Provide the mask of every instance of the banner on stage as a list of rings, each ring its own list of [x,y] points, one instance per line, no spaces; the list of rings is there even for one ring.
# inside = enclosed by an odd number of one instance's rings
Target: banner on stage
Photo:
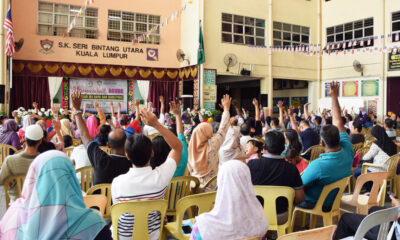
[[[70,79],[70,96],[74,90],[80,90],[82,95],[82,108],[86,103],[86,112],[97,112],[92,103],[96,100],[99,104],[100,108],[106,113],[111,113],[110,101],[113,101],[114,110],[117,111],[118,103],[122,104],[121,105],[121,113],[127,113],[128,88],[128,84],[127,80],[113,80],[91,79]]]

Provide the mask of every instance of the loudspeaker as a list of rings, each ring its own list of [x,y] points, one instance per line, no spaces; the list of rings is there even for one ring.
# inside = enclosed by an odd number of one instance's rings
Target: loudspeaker
[[[248,76],[252,75],[251,74],[251,71],[244,69],[241,70],[241,75]]]
[[[5,85],[0,85],[0,104],[5,104]]]
[[[268,105],[268,94],[260,94],[259,97],[259,102],[263,107],[267,107]]]

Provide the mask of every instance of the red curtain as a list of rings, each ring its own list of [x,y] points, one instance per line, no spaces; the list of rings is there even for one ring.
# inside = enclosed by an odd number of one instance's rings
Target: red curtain
[[[32,103],[37,102],[40,108],[44,108],[49,109],[51,106],[48,79],[47,77],[40,77],[18,76],[13,76],[13,83],[11,91],[10,111],[16,110],[17,108],[22,107],[26,109],[32,109]]]
[[[163,82],[151,81],[150,83],[148,101],[152,102],[154,107],[156,108],[158,113],[159,113],[160,107],[159,97],[164,95],[165,103],[165,111],[168,112],[169,110],[169,102],[173,100],[177,101],[176,100],[179,96],[179,82]]]

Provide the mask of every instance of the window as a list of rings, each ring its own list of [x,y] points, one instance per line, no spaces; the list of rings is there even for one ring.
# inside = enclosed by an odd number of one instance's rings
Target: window
[[[309,44],[310,32],[310,28],[308,27],[279,22],[274,21],[273,24],[273,45],[276,46],[294,46],[307,45]]]
[[[330,44],[330,50],[355,49],[374,45],[374,41],[373,37],[374,33],[373,25],[374,23],[373,18],[369,18],[360,20],[339,25],[327,28],[326,30],[327,40],[328,45]],[[343,48],[344,42],[345,44],[345,48]],[[335,43],[331,45],[330,43]]]
[[[400,11],[392,13],[392,38],[393,42],[397,42],[400,41]]]
[[[58,36],[62,36],[66,31],[80,9],[79,6],[68,5],[55,3],[39,2],[38,7],[38,34],[43,35]],[[94,8],[87,8],[85,12],[75,20],[75,25],[68,35],[70,37],[87,38],[92,39],[96,39],[98,35],[98,10]]]
[[[265,46],[265,20],[255,18],[236,15],[222,13],[222,42],[227,43],[241,44],[245,45],[260,46]]]
[[[152,29],[153,27],[160,25],[160,16],[149,15],[147,14],[136,13],[108,10],[108,40],[128,42],[131,42]],[[160,30],[158,26],[157,30],[153,31],[149,38],[144,39],[139,43],[160,44]]]

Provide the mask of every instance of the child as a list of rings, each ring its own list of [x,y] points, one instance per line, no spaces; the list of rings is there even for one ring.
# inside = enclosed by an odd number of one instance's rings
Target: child
[[[250,140],[247,143],[246,155],[250,157],[247,160],[246,158],[246,163],[254,159],[257,159],[261,157],[261,151],[262,153],[264,143],[263,143],[261,139],[254,138]]]

